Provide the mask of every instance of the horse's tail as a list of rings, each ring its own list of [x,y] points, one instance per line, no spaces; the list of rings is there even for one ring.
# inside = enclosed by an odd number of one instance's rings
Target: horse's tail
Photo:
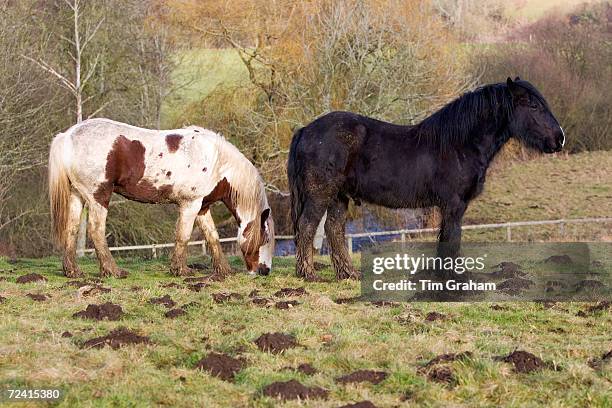
[[[304,128],[300,128],[294,132],[289,152],[287,171],[289,184],[291,207],[291,217],[295,234],[297,232],[299,219],[304,209],[305,197],[305,191],[303,165],[297,158],[297,153],[298,145],[301,139]]]
[[[65,133],[61,133],[56,135],[52,142],[49,155],[48,172],[48,182],[51,218],[52,222],[52,235],[56,243],[61,247],[65,247],[69,213],[71,186],[67,170],[71,156],[72,148],[70,135]]]

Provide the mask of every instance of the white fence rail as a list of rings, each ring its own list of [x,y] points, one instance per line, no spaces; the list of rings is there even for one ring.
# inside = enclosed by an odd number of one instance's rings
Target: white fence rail
[[[526,221],[488,224],[468,225],[462,226],[462,230],[499,229],[506,229],[506,238],[509,243],[512,239],[512,228],[529,226],[558,225],[561,233],[563,233],[566,224],[594,223],[612,223],[612,218],[603,218],[560,219],[556,220]],[[430,233],[437,232],[439,228],[423,228],[419,229],[405,229],[390,231],[381,231],[346,234],[346,236],[349,252],[353,253],[353,238],[371,237],[391,235],[399,235],[402,242],[406,240],[407,236],[415,234]],[[151,250],[153,258],[157,258],[157,249],[169,248],[174,247],[174,243],[164,243],[160,244],[139,245],[116,247],[109,247],[110,251],[117,252],[122,251],[145,250]],[[188,242],[189,246],[201,245],[204,255],[206,252],[206,246],[205,241],[200,240]],[[282,235],[274,237],[277,241],[282,240],[293,240],[295,236],[289,235]],[[234,242],[238,239],[236,237],[220,238],[221,243],[228,242]],[[96,250],[90,248],[85,250],[85,253],[92,253]]]

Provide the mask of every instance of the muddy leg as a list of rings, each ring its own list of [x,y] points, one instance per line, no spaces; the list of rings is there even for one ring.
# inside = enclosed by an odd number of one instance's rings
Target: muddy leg
[[[73,191],[70,197],[68,223],[66,230],[66,235],[63,239],[63,269],[65,276],[72,278],[82,277],[83,275],[76,261],[76,242],[79,226],[80,217],[83,207],[83,202],[81,198],[77,193]]]
[[[95,200],[90,200],[89,205],[89,213],[88,226],[90,235],[95,247],[98,260],[100,264],[100,272],[103,277],[108,277],[112,276],[118,278],[126,278],[127,272],[120,269],[117,265],[108,248],[105,234],[106,220],[108,210]]]
[[[305,205],[304,210],[299,219],[296,231],[296,273],[298,277],[301,277],[308,281],[316,281],[320,279],[316,273],[314,268],[313,249],[313,242],[317,227],[326,209],[326,204],[317,203],[313,200],[308,200]]]
[[[360,279],[360,273],[354,269],[352,262],[347,250],[345,238],[345,231],[346,215],[348,207],[348,199],[345,197],[339,197],[332,201],[327,210],[327,219],[325,223],[325,231],[331,250],[331,255],[332,263],[336,272],[336,276],[338,280],[345,279]]]
[[[194,201],[192,202],[181,205],[179,216],[176,226],[176,238],[175,249],[172,257],[170,270],[171,274],[178,276],[190,275],[191,271],[187,266],[186,262],[187,254],[187,244],[191,236],[195,219],[201,207],[201,201]]]
[[[198,215],[196,218],[196,224],[201,230],[208,247],[211,253],[213,272],[215,274],[223,276],[228,274],[231,272],[231,268],[224,254],[223,254],[221,245],[219,240],[219,236],[212,217],[209,210],[202,215]]]

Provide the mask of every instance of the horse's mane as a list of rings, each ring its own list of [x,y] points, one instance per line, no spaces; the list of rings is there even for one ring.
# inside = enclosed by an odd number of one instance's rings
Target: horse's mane
[[[220,155],[219,159],[227,161],[218,164],[227,168],[225,173],[228,177],[231,190],[230,197],[236,208],[240,207],[241,211],[247,215],[249,219],[244,221],[253,221],[257,222],[256,228],[249,228],[245,237],[247,242],[255,245],[261,241],[261,236],[260,219],[262,211],[268,207],[268,203],[263,180],[257,169],[234,145],[229,142],[221,135],[215,134],[217,136],[216,141]]]
[[[493,117],[497,127],[510,119],[513,113],[512,97],[507,85],[503,83],[482,86],[472,91],[466,93],[452,101],[417,125],[417,135],[419,142],[430,143],[439,147],[443,150],[453,146],[464,144],[468,141],[477,125],[486,117]],[[547,103],[541,94],[528,81],[517,81],[516,84],[527,90],[529,94],[539,100],[547,108]]]

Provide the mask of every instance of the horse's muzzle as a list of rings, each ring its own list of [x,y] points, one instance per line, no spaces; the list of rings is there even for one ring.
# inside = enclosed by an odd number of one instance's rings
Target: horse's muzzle
[[[264,264],[260,263],[258,266],[257,273],[258,275],[263,276],[268,276],[270,272],[270,268]]]

